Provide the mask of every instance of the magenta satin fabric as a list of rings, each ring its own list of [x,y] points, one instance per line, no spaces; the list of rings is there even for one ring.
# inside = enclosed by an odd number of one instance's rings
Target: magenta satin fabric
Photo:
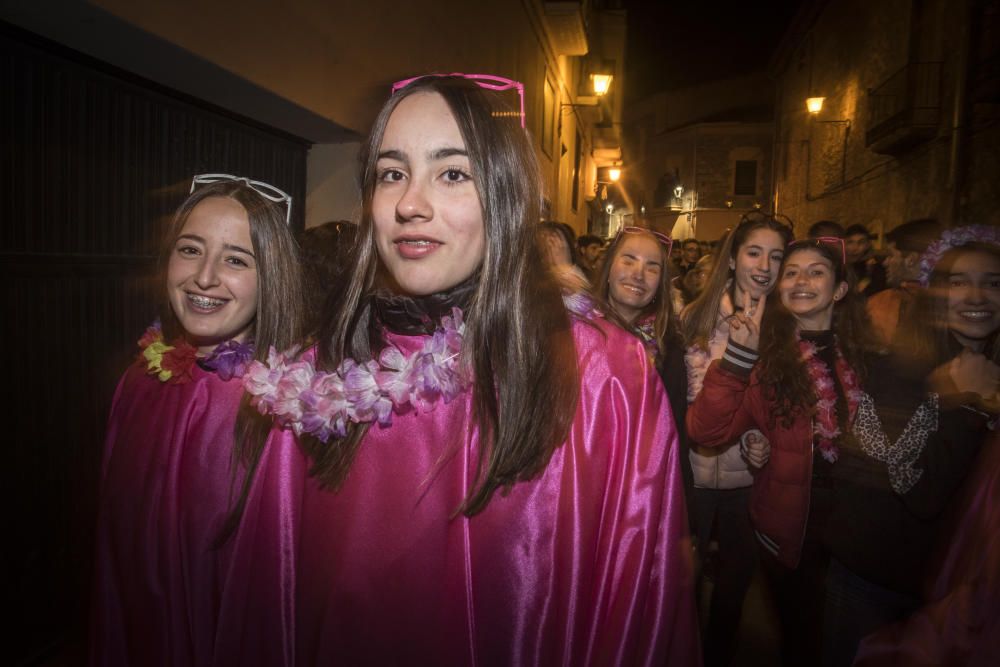
[[[221,550],[211,547],[229,510],[234,490],[231,471],[234,423],[242,393],[240,379],[225,381],[195,366],[191,383],[173,385],[161,383],[136,363],[124,374],[115,395],[106,438],[96,542],[96,557],[92,607],[90,659],[93,665],[177,666],[224,665],[280,665],[293,663],[294,517],[288,495],[293,488],[300,491],[305,468],[297,451],[265,450],[239,531]]]
[[[954,665],[973,667],[994,667],[1000,664],[1000,434],[994,433],[983,446],[965,484],[961,501],[957,504],[958,523],[946,543],[947,547],[927,596],[927,604],[904,621],[884,628],[862,640],[854,665],[861,667],[896,667]]]
[[[427,414],[396,415],[391,428],[371,427],[347,480],[337,494],[321,490],[310,478],[302,498],[297,589],[297,660],[300,665],[354,664],[515,665],[692,665],[700,663],[677,435],[664,390],[638,340],[603,321],[595,325],[573,324],[582,382],[579,406],[568,442],[558,449],[540,479],[515,485],[507,496],[497,494],[484,512],[470,519],[453,515],[469,491],[478,440],[471,416],[469,392]],[[288,431],[273,431],[270,445],[295,448],[294,438]],[[424,338],[392,336],[392,341],[406,352],[419,348]]]

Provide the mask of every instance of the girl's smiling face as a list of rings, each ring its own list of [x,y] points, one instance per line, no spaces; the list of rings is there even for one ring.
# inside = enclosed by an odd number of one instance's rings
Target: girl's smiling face
[[[849,285],[843,281],[837,284],[834,268],[830,260],[814,248],[804,248],[791,251],[785,262],[778,288],[782,304],[793,314],[802,330],[826,330],[831,327],[834,303],[845,295]]]
[[[947,313],[949,329],[959,342],[976,351],[982,351],[988,338],[1000,329],[1000,257],[984,250],[972,250],[958,255],[948,273]]]
[[[740,290],[734,290],[737,294],[741,291],[750,295],[751,300],[756,301],[770,293],[774,288],[779,269],[784,253],[785,246],[781,235],[772,229],[760,228],[750,233],[737,251],[735,259],[730,259],[730,265],[736,285]],[[743,307],[750,304],[736,304]]]
[[[167,284],[168,298],[175,315],[191,341],[202,354],[209,354],[218,344],[231,339],[242,341],[252,328],[256,316],[258,297],[258,277],[247,212],[238,202],[230,198],[213,196],[205,199],[192,209],[171,251],[167,269]]]

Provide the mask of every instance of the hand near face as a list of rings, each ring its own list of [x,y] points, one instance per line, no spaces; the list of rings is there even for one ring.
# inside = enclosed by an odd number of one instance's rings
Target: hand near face
[[[737,284],[736,289],[738,299],[742,299],[742,303],[751,303],[747,310],[735,312],[729,321],[730,326],[729,339],[734,343],[753,350],[759,349],[760,337],[760,326],[767,299],[761,299],[755,303],[751,302],[750,295],[745,292]]]

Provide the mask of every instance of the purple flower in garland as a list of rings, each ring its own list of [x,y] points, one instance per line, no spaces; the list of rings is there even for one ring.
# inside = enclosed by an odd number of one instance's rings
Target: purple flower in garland
[[[201,362],[202,366],[217,373],[220,379],[227,381],[234,377],[243,377],[254,355],[255,349],[252,341],[245,343],[231,340],[218,345],[212,353]]]

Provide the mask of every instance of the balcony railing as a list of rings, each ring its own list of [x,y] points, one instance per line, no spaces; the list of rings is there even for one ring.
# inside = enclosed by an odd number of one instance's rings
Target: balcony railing
[[[866,135],[866,146],[875,152],[894,155],[898,155],[936,135],[939,126],[941,106],[941,62],[919,62],[906,65],[877,87],[868,91],[869,113],[869,125]]]

